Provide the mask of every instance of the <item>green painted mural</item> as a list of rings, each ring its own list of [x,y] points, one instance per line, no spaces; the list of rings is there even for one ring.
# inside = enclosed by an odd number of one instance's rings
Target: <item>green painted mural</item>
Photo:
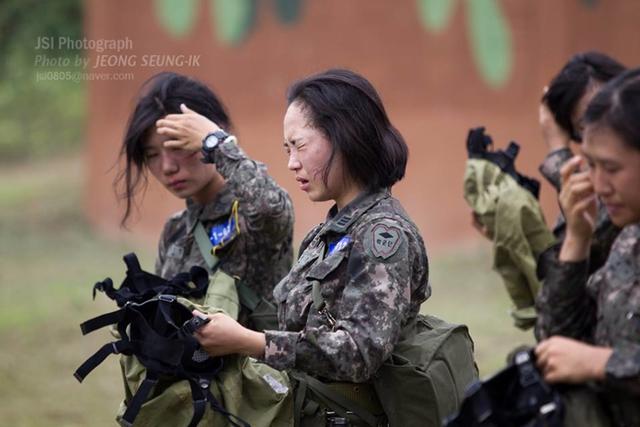
[[[215,24],[216,33],[219,40],[231,44],[237,44],[243,41],[247,37],[254,27],[256,14],[256,0],[210,0],[211,4],[211,16],[212,20]]]
[[[466,21],[474,62],[484,81],[491,87],[500,88],[508,81],[512,68],[512,48],[511,33],[504,14],[497,0],[460,0],[465,2],[467,6]],[[211,19],[214,24],[217,39],[229,45],[238,45],[250,35],[256,25],[257,7],[270,4],[279,21],[286,25],[292,25],[301,18],[304,0],[210,0]],[[161,25],[174,37],[184,37],[194,25],[194,20],[202,0],[155,0],[155,11]],[[417,0],[420,21],[427,31],[436,33],[441,32],[448,27],[457,4],[458,0]]]
[[[257,8],[265,3],[271,5],[278,20],[285,25],[291,25],[297,22],[300,17],[303,6],[303,0],[210,0],[211,20],[214,24],[217,39],[231,45],[237,45],[247,38],[254,28],[256,23]],[[194,19],[200,8],[201,0],[155,0],[154,6],[157,19],[165,30],[174,37],[179,38],[184,37],[192,28],[194,24]]]
[[[422,24],[430,31],[435,33],[443,31],[448,25],[454,10],[455,1],[449,0],[418,0],[418,7]]]
[[[292,24],[296,22],[301,15],[303,4],[303,0],[273,0],[275,4],[275,9],[276,15],[283,24]]]
[[[492,87],[499,88],[506,83],[510,75],[512,67],[512,48],[511,35],[508,24],[497,0],[466,0],[466,24],[472,49],[473,58],[477,68],[485,82]],[[417,0],[422,24],[429,31],[435,33],[441,32],[448,26],[458,0]]]
[[[197,8],[200,0],[155,0],[154,7],[157,18],[160,23],[172,36],[180,38],[185,36],[193,26]]]

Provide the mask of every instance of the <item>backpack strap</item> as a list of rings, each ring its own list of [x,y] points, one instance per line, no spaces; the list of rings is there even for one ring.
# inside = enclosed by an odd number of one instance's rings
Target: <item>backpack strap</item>
[[[130,343],[124,340],[120,340],[105,344],[95,353],[86,360],[73,374],[76,379],[80,382],[99,365],[110,355],[126,352],[131,349]]]
[[[252,427],[248,423],[225,409],[217,400],[210,391],[210,381],[205,378],[194,379],[192,378],[188,380],[190,385],[193,399],[194,409],[194,414],[188,427],[196,427],[202,418],[208,401],[213,411],[217,412],[223,415],[232,426],[237,427]]]
[[[138,273],[142,272],[142,270],[138,259],[135,253],[130,253],[123,256],[124,261],[127,266],[127,274],[131,273],[132,274]]]
[[[188,426],[189,427],[196,427],[204,415],[206,409],[207,399],[206,394],[200,384],[194,380],[188,380],[191,390],[194,410],[194,414]]]
[[[127,427],[132,426],[143,404],[147,399],[152,389],[158,383],[158,375],[148,369],[145,378],[127,406],[127,409],[122,417],[121,424]]]
[[[348,419],[353,416],[347,412],[354,414],[361,420],[371,427],[375,427],[381,424],[382,418],[374,414],[357,402],[343,393],[307,374],[302,372],[289,371],[289,374],[298,381],[295,406],[296,425],[300,425],[300,414],[305,411],[303,407],[304,398],[307,394],[307,390],[311,390],[321,398],[329,407],[341,416]]]
[[[84,362],[74,373],[74,377],[81,383],[86,376],[105,360],[110,354],[126,353],[130,353],[132,349],[131,343],[125,334],[121,340],[111,342],[104,345]],[[83,336],[84,335],[106,326],[122,322],[126,316],[126,309],[120,309],[113,312],[107,313],[88,320],[84,322],[80,325]]]
[[[210,241],[204,226],[201,221],[198,221],[194,230],[194,237],[200,252],[211,273],[215,271],[220,261],[219,258],[212,253],[213,246]],[[261,299],[256,292],[241,282],[236,281],[236,285],[240,304],[245,307],[251,312],[255,311],[261,300]]]
[[[121,309],[111,312],[95,317],[84,322],[80,326],[83,335],[87,335],[89,333],[106,326],[118,323],[124,319],[126,314],[124,309]]]
[[[212,253],[213,246],[210,241],[204,226],[201,221],[198,220],[194,230],[194,237],[203,258],[208,267],[211,272],[215,271],[219,263],[219,258]]]

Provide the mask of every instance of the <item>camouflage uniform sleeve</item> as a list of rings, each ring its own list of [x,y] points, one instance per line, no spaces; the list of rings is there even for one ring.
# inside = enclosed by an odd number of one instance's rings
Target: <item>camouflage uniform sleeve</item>
[[[569,148],[560,148],[560,149],[553,151],[546,156],[539,168],[540,172],[555,189],[559,193],[561,187],[560,167],[574,155]]]
[[[543,270],[544,282],[536,300],[537,320],[535,333],[538,340],[542,340],[555,335],[561,335],[584,341],[592,341],[596,318],[596,304],[587,292],[586,286],[588,275],[588,261],[574,262],[561,262],[558,258],[560,245],[558,244],[544,252],[539,259],[539,270]]]
[[[633,343],[629,342],[624,344],[614,346],[612,354],[607,362],[605,369],[606,377],[606,384],[614,387],[618,389],[623,389],[635,394],[640,394],[640,343]]]
[[[265,361],[277,369],[299,368],[311,375],[339,381],[364,382],[371,378],[391,353],[400,335],[401,327],[407,319],[410,312],[413,256],[415,239],[410,239],[396,220],[382,219],[367,224],[362,233],[356,231],[344,274],[348,275],[338,300],[325,299],[328,310],[336,320],[332,328],[330,322],[318,321],[310,313],[303,331],[297,332],[267,331],[266,336]],[[331,281],[322,284],[332,286]]]
[[[215,164],[218,171],[226,180],[226,184],[238,198],[240,202],[240,209],[247,221],[247,226],[251,231],[260,230],[265,231],[273,236],[282,236],[289,232],[293,218],[293,210],[291,201],[287,192],[283,189],[268,175],[265,165],[249,158],[243,150],[234,142],[227,142],[218,145],[214,152],[205,157],[205,161]]]

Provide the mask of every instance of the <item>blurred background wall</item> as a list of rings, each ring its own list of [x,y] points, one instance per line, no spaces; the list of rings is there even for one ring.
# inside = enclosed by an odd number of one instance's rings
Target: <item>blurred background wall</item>
[[[313,204],[298,190],[288,170],[281,146],[285,90],[293,80],[330,67],[348,67],[364,74],[379,90],[393,123],[400,129],[410,146],[410,159],[406,177],[394,190],[420,227],[431,250],[460,244],[476,235],[469,225],[469,212],[462,198],[462,180],[466,155],[464,142],[469,126],[485,125],[500,148],[514,138],[523,146],[516,165],[521,171],[539,178],[537,167],[546,152],[537,126],[537,108],[542,88],[573,53],[591,49],[601,50],[632,66],[640,55],[640,42],[637,26],[640,10],[640,1],[522,0],[348,0],[197,0],[113,1],[86,0],[84,26],[87,40],[126,40],[129,46],[121,51],[86,49],[87,73],[104,74],[113,80],[88,80],[86,159],[89,165],[86,186],[85,209],[92,223],[106,233],[117,233],[121,208],[116,201],[112,187],[120,142],[139,87],[149,76],[167,69],[197,77],[213,87],[229,107],[241,143],[251,156],[266,163],[275,179],[291,193],[296,211],[296,240],[323,218],[328,205]],[[132,232],[155,239],[168,215],[183,205],[152,181],[132,227]],[[557,211],[553,190],[545,185],[541,199],[549,222]],[[184,64],[169,63],[182,55]]]

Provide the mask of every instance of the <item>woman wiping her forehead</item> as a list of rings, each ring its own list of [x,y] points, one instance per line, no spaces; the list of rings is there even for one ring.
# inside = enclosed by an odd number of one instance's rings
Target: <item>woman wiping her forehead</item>
[[[562,169],[563,184],[560,200],[567,222],[567,233],[554,265],[550,266],[537,304],[539,311],[538,326],[549,338],[541,342],[536,349],[539,364],[548,382],[587,384],[595,381],[601,387],[589,389],[596,402],[600,402],[615,426],[640,425],[640,407],[637,402],[640,395],[640,119],[640,68],[626,72],[604,86],[589,105],[584,117],[585,133],[582,155],[572,159]],[[593,234],[597,198],[603,203],[612,222],[622,229],[612,247],[605,265],[588,277],[589,247]]]

